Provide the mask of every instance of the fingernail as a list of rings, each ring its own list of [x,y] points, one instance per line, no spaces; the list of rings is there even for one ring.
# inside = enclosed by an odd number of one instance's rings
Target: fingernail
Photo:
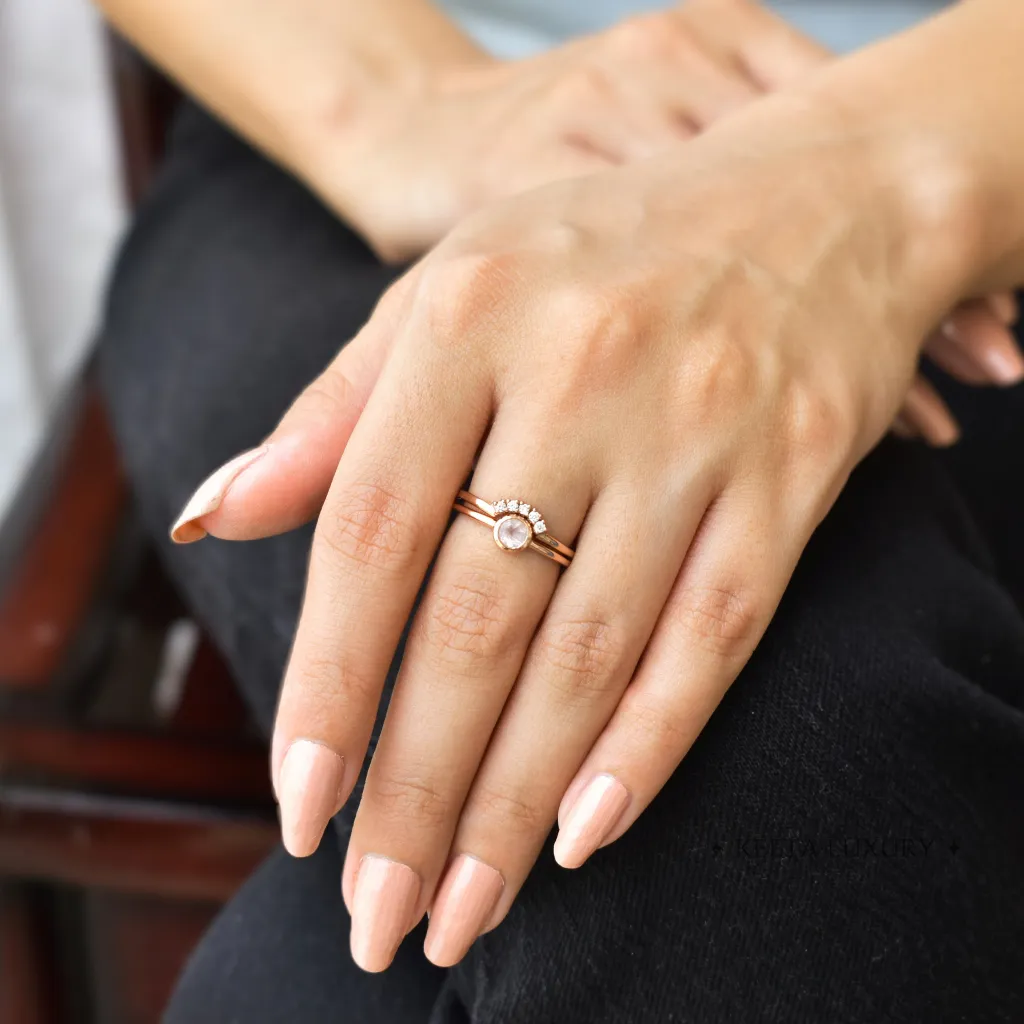
[[[380,972],[389,966],[401,942],[410,929],[421,885],[419,876],[406,865],[378,855],[368,854],[363,857],[359,865],[353,898],[350,942],[352,957],[357,965],[368,972]]]
[[[1018,384],[1024,376],[1024,360],[1019,353],[1014,350],[1008,350],[992,348],[982,350],[979,354],[979,358],[995,382],[1006,385]]]
[[[630,800],[629,792],[616,778],[608,774],[599,774],[591,781],[569,811],[556,839],[553,850],[556,861],[565,868],[575,868],[581,866],[592,853],[600,847],[620,818]]]
[[[446,873],[431,910],[430,922],[424,946],[424,953],[430,961],[441,967],[452,966],[460,961],[488,922],[504,886],[504,881],[500,872],[476,858],[463,854],[453,862]]]
[[[297,857],[309,856],[316,851],[328,822],[340,809],[343,801],[344,759],[328,747],[312,740],[298,739],[290,745],[281,764],[278,782],[278,793],[283,843],[288,852]]]
[[[238,455],[215,471],[200,485],[186,504],[170,531],[170,537],[175,543],[186,544],[203,539],[208,533],[197,521],[219,508],[229,488],[246,469],[268,452],[269,444]]]

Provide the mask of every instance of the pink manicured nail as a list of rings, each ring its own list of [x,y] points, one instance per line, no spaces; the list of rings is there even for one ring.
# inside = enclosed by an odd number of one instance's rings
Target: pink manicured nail
[[[201,484],[186,504],[170,531],[170,537],[175,543],[186,544],[203,539],[208,532],[196,521],[219,508],[229,488],[246,469],[268,452],[268,444],[239,455],[216,470]]]
[[[504,880],[496,869],[473,857],[463,854],[453,862],[446,873],[432,908],[424,949],[426,957],[437,966],[449,967],[460,961],[488,922],[504,886]]]
[[[630,793],[617,779],[608,774],[600,774],[593,778],[570,809],[556,839],[553,850],[556,861],[565,868],[575,868],[581,866],[592,853],[600,847],[620,818],[630,800]]]
[[[421,885],[418,875],[406,865],[377,855],[367,854],[360,861],[353,897],[350,943],[352,956],[358,966],[369,972],[381,972],[389,966],[401,942],[412,926],[414,913]]]
[[[992,348],[982,350],[978,357],[995,382],[1006,385],[1018,384],[1024,376],[1024,360],[1019,353],[1014,350],[1007,351],[1003,349]]]
[[[344,758],[323,744],[300,738],[290,745],[281,764],[278,781],[278,795],[283,843],[288,852],[297,857],[309,856],[316,851],[330,818],[339,811],[343,802]]]

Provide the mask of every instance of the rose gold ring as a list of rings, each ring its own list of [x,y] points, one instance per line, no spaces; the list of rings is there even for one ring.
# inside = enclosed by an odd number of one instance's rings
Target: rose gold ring
[[[505,551],[516,552],[529,548],[568,568],[574,556],[574,550],[551,536],[547,531],[547,526],[539,510],[527,503],[518,499],[503,499],[493,504],[485,501],[464,490],[460,490],[453,504],[454,509],[492,528],[493,537],[498,547]]]

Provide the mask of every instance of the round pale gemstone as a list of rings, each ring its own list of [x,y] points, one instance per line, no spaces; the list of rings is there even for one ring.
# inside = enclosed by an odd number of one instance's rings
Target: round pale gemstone
[[[499,521],[495,527],[495,537],[500,546],[508,550],[519,550],[527,546],[531,538],[532,531],[528,522],[517,516],[507,516]]]
[[[541,519],[541,515],[537,509],[532,509],[534,510],[530,511],[528,517],[531,523],[537,523]]]
[[[512,499],[507,502],[507,506],[509,510],[514,512],[518,510],[519,504],[518,499]]]

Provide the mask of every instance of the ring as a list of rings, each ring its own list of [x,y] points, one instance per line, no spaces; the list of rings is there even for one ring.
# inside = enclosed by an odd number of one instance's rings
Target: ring
[[[496,546],[505,551],[516,552],[531,549],[568,568],[574,556],[574,550],[551,536],[547,531],[547,526],[539,510],[527,503],[518,499],[503,499],[493,504],[485,501],[465,490],[460,490],[453,504],[453,509],[491,527]]]

